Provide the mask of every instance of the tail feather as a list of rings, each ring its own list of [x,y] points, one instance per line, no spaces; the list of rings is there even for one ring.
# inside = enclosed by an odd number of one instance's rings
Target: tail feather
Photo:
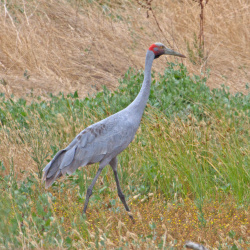
[[[45,188],[47,188],[52,185],[55,180],[62,176],[61,172],[60,167],[61,164],[65,154],[65,150],[60,150],[55,156],[46,166],[43,170],[44,174],[43,177],[43,181],[45,181]]]
[[[56,179],[60,178],[62,175],[61,171],[59,169],[55,176],[53,176],[50,178],[46,178],[45,181],[45,187],[46,189],[52,185]]]
[[[72,162],[74,158],[76,149],[77,147],[75,146],[70,149],[66,151],[65,150],[65,154],[63,154],[63,158],[61,162],[60,163],[60,169],[62,169],[70,165]]]
[[[74,160],[75,152],[78,146],[74,146],[70,148],[67,148],[58,152],[52,160],[52,161],[48,163],[46,167],[43,169],[44,173],[43,179],[45,182],[45,187],[47,188],[52,185],[54,181],[67,173],[67,174],[71,174],[80,166],[78,161],[75,158]]]
[[[47,173],[46,177],[49,178],[53,177],[56,173],[60,167],[61,164],[64,158],[65,152],[66,151],[62,151],[61,153],[56,156],[58,157],[54,157],[48,170]]]
[[[62,169],[62,174],[65,175],[66,173],[70,175],[74,172],[77,171],[75,170],[81,166],[85,166],[87,164],[87,160],[83,160],[83,161],[77,159],[73,159],[73,161],[66,167]]]
[[[51,161],[50,161],[43,170],[44,173],[43,176],[42,180],[45,181],[47,173],[48,173],[49,168],[51,165]]]

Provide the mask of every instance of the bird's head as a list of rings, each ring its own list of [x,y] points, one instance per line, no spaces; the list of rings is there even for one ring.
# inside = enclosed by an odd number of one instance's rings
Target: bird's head
[[[173,50],[168,48],[163,44],[159,42],[157,42],[153,44],[149,47],[149,51],[150,49],[155,55],[155,59],[161,56],[162,55],[166,54],[167,55],[172,55],[185,58],[187,57]]]

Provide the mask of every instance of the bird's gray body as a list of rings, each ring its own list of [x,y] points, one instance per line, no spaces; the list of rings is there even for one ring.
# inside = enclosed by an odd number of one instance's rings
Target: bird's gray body
[[[100,167],[105,166],[128,146],[133,139],[138,127],[139,122],[134,123],[135,120],[133,114],[131,116],[122,110],[122,111],[111,116],[88,127],[79,133],[69,145],[69,146],[57,153],[54,158],[44,169],[44,175],[47,178],[46,187],[50,186],[54,181],[56,179],[62,175],[71,174],[79,167],[99,162],[100,163]]]
[[[132,141],[139,126],[146,103],[149,95],[150,89],[151,77],[150,73],[154,56],[153,52],[149,51],[147,52],[145,69],[148,69],[149,74],[145,74],[143,85],[136,99],[126,108],[88,127],[79,133],[69,145],[68,147],[58,152],[52,160],[44,169],[44,179],[46,182],[46,187],[48,187],[58,178],[66,174],[71,174],[79,167],[99,162],[101,167],[105,166],[128,146]]]
[[[163,54],[176,55],[174,56],[186,57],[176,52],[167,48],[161,43],[156,43],[151,45],[146,55],[144,79],[140,92],[132,103],[124,109],[88,127],[79,133],[71,143],[64,149],[58,152],[43,170],[44,174],[43,178],[46,188],[52,185],[54,181],[63,175],[67,174],[71,174],[79,167],[99,162],[99,168],[97,173],[87,191],[83,212],[86,213],[87,206],[94,186],[102,170],[109,163],[113,170],[119,196],[127,212],[130,211],[120,187],[117,170],[117,155],[127,148],[133,139],[140,124],[143,112],[150,94],[151,76],[151,69],[153,60]],[[133,217],[130,213],[129,215],[133,220]]]

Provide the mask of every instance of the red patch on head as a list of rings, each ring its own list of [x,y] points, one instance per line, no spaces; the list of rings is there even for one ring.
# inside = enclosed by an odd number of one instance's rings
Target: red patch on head
[[[158,46],[154,44],[153,44],[149,47],[149,50],[153,51],[154,53],[157,52],[153,49]]]

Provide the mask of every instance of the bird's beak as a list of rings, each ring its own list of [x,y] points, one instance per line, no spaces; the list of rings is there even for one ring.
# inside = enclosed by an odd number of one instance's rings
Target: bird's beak
[[[173,50],[166,47],[165,46],[164,54],[177,56],[180,57],[186,58],[187,57]]]

